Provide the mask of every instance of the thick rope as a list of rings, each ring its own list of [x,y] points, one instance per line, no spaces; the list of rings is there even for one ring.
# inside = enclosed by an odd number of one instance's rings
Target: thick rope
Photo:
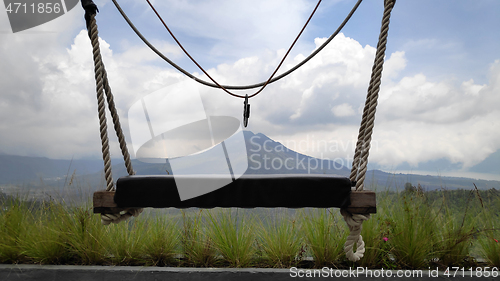
[[[107,123],[105,113],[104,97],[103,90],[106,94],[108,104],[108,108],[111,113],[116,134],[118,138],[127,171],[129,175],[135,174],[132,165],[129,153],[126,144],[125,137],[122,130],[111,90],[107,77],[107,73],[103,64],[99,46],[97,26],[95,18],[95,12],[90,14],[86,13],[87,26],[93,49],[93,54],[95,69],[96,88],[98,103],[98,111],[100,126],[100,130],[105,176],[107,184],[106,191],[115,191],[111,170],[111,164],[109,148],[109,139],[107,135]],[[129,208],[122,212],[114,214],[101,214],[101,221],[103,225],[107,225],[111,223],[118,223],[127,219],[132,216],[137,216],[144,210],[141,208]]]
[[[107,77],[107,73],[105,69],[104,64],[102,64],[103,71],[102,72],[104,84],[104,87],[107,99],[108,104],[108,108],[111,114],[113,121],[116,134],[119,141],[120,148],[122,153],[127,171],[129,175],[134,175],[135,171],[133,169],[124,134],[121,127],[120,123],[119,116],[116,109],[113,96],[108,81]]]
[[[384,59],[387,41],[391,12],[395,4],[396,0],[385,0],[385,6],[381,30],[377,47],[377,50],[371,77],[361,123],[358,136],[351,173],[350,176],[351,181],[356,182],[356,190],[363,190],[364,181],[366,174],[371,138],[373,130],[378,96],[380,88]]]
[[[107,133],[107,125],[105,113],[105,103],[103,91],[103,71],[104,69],[100,52],[97,27],[95,19],[95,13],[90,16],[90,22],[88,32],[93,48],[93,52],[94,68],[96,84],[96,89],[98,104],[98,114],[100,126],[100,133],[104,166],[104,173],[107,185],[106,187],[106,191],[111,191],[115,189],[114,186],[111,169],[111,164],[109,148],[109,141]]]
[[[348,236],[344,245],[344,251],[346,255],[349,260],[355,262],[359,260],[364,256],[365,248],[365,244],[361,235],[362,225],[363,221],[368,220],[371,216],[368,214],[352,214],[345,209],[341,209],[341,213],[345,220],[349,228],[350,232],[349,236]],[[356,244],[356,251],[354,251],[354,244]]]
[[[85,15],[88,20],[89,36],[92,42],[94,57],[94,63],[100,67],[96,71],[96,84],[101,83],[99,88],[102,93],[102,86],[104,86],[104,92],[105,90],[109,110],[113,119],[114,127],[120,146],[128,174],[131,175],[136,174],[133,170],[125,139],[120,123],[110,86],[107,77],[107,73],[100,54],[100,50],[98,38],[98,32],[95,17],[95,12]],[[104,112],[104,108],[100,108],[103,104],[103,99],[98,97],[99,103],[99,110]],[[105,115],[103,115],[104,125],[106,125],[106,120]],[[99,74],[101,79],[97,78]],[[101,112],[99,115],[101,120]],[[106,135],[104,139],[108,139]]]
[[[129,218],[133,216],[136,217],[142,213],[144,209],[140,208],[130,208],[119,213],[113,214],[101,214],[101,223],[104,225],[108,225],[112,223],[117,224],[128,219]]]
[[[358,137],[350,178],[351,181],[356,182],[356,191],[362,191],[366,174],[371,138],[373,130],[378,96],[380,87],[385,53],[391,12],[395,4],[396,0],[385,0],[384,11],[381,30],[369,86]],[[340,210],[349,228],[350,232],[344,246],[344,250],[348,259],[353,262],[357,261],[363,257],[365,251],[364,242],[361,235],[362,226],[362,222],[370,218],[370,214],[352,214],[344,209]],[[354,247],[355,243],[357,247],[354,253]]]
[[[219,86],[217,85],[198,78],[176,64],[163,54],[150,43],[135,26],[121,8],[116,0],[112,0],[117,9],[128,24],[143,42],[154,52],[164,60],[183,74],[199,83],[210,87],[219,88]],[[358,0],[344,20],[333,34],[319,47],[309,55],[309,56],[289,70],[271,79],[268,84],[275,82],[289,75],[311,59],[328,45],[340,32],[350,19],[363,0]],[[230,85],[220,85],[226,89],[239,90],[244,90],[251,89],[263,86],[266,82],[265,81],[260,83],[249,85],[240,86]]]

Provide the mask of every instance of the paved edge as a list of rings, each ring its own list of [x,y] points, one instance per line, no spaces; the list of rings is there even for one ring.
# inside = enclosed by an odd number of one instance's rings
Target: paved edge
[[[255,268],[195,268],[173,267],[148,267],[126,266],[85,266],[63,265],[32,265],[20,264],[16,265],[6,264],[0,264],[0,281],[58,281],[73,280],[77,281],[84,280],[98,281],[102,280],[115,281],[121,281],[132,280],[136,281],[159,280],[189,281],[208,280],[235,280],[239,281],[262,280],[271,280],[275,281],[299,279],[304,280],[315,280],[325,278],[340,278],[344,280],[394,280],[398,279],[411,280],[474,280],[478,277],[462,276],[446,277],[442,271],[421,270],[421,276],[410,276],[411,271],[401,271],[410,275],[397,278],[396,274],[397,270],[392,270],[392,276],[387,276],[387,270],[381,269],[371,269],[371,274],[357,272],[356,268],[344,270],[339,270],[326,268],[320,269],[299,269],[295,268],[287,269]],[[481,280],[500,280],[500,278],[488,277],[482,277]]]

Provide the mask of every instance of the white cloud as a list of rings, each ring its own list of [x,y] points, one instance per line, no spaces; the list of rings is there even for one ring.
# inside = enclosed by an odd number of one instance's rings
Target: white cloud
[[[407,60],[405,56],[405,52],[401,51],[398,51],[391,54],[389,59],[384,63],[383,72],[383,78],[381,79],[393,79],[397,78],[401,71],[404,70],[407,64]]]
[[[2,34],[1,50],[0,81],[2,88],[0,107],[0,122],[0,148],[2,152],[64,158],[100,155],[100,149],[91,46],[85,31],[71,35],[71,47],[63,48],[59,41],[70,40],[57,34],[25,35]],[[407,59],[404,50],[387,54],[384,71],[370,160],[385,165],[396,165],[405,161],[413,165],[433,159],[445,158],[468,167],[482,160],[490,153],[500,148],[499,121],[500,62],[492,63],[489,82],[479,85],[469,78],[464,81],[445,79],[440,80],[423,73],[403,77],[404,69],[413,62]],[[263,93],[250,100],[251,115],[248,129],[266,134],[285,143],[298,144],[293,149],[306,154],[332,159],[352,157],[361,117],[359,108],[363,108],[375,51],[374,47],[364,45],[340,33],[329,45],[312,60],[288,77],[268,86]],[[285,52],[281,43],[293,38],[311,7],[306,1],[290,4],[290,16],[284,11],[277,12],[280,2],[266,10],[264,15],[257,17],[261,1],[250,5],[243,21],[238,13],[230,13],[233,3],[229,1],[220,9],[196,9],[200,23],[216,16],[232,22],[215,21],[215,26],[193,26],[189,24],[174,27],[205,40],[218,41],[208,52],[228,59],[208,71],[221,83],[234,84],[248,84],[266,80]],[[126,113],[130,105],[143,95],[187,78],[172,69],[152,64],[155,58],[144,46],[129,45],[128,51],[119,53],[105,41],[101,41],[102,54],[122,121],[126,129]],[[220,90],[199,86],[206,109],[212,115],[230,115],[241,119],[243,100],[230,97]],[[223,45],[234,38],[234,46],[250,42],[266,46],[266,50],[258,53],[235,49],[227,50]],[[185,1],[173,1],[168,4],[177,5],[175,18],[191,11]],[[158,46],[174,57],[180,53],[171,44],[158,42]],[[288,60],[281,71],[289,69],[308,54],[302,53]],[[119,157],[118,146],[113,136],[111,144],[113,156]],[[235,32],[243,27],[241,21],[255,32]],[[274,20],[281,24],[274,26],[260,19]],[[318,38],[313,42],[317,48],[326,38]],[[263,31],[274,27],[283,32]],[[201,4],[213,7],[212,0]],[[297,146],[301,141],[309,144],[304,147]],[[172,13],[164,9],[165,18]],[[253,34],[268,34],[258,38]],[[288,26],[287,21],[296,24]]]
[[[435,159],[445,158],[454,163],[463,163],[464,169],[480,162],[490,154],[500,148],[500,132],[499,127],[500,111],[497,106],[500,102],[500,97],[498,93],[500,89],[500,62],[496,61],[491,67],[489,85],[475,85],[472,80],[466,81],[458,85],[450,81],[430,82],[424,74],[420,74],[413,77],[405,77],[399,81],[387,83],[381,90],[381,100],[379,106],[374,138],[381,140],[379,150],[372,153],[374,161],[388,165],[396,165],[405,161],[416,166],[420,162],[424,162]]]
[[[479,92],[487,85],[480,85],[474,84],[474,80],[472,79],[469,80],[462,83],[461,88],[464,92],[466,94],[476,96],[480,93]]]
[[[149,62],[158,61],[162,60],[158,55],[151,50],[148,46],[144,45],[131,45],[127,44],[126,51],[120,54],[128,63],[137,65],[138,64],[144,64]],[[162,53],[171,59],[176,59],[182,57],[183,53],[177,46],[162,41],[156,42],[153,41],[152,44]]]
[[[206,59],[214,63],[231,62],[243,57],[249,57],[255,55],[256,48],[261,52],[286,48],[291,44],[316,4],[306,0],[288,1],[284,0],[268,1],[264,0],[248,1],[211,0],[205,1],[192,1],[170,0],[168,1],[153,1],[155,8],[166,22],[169,27],[178,38],[186,38],[185,47],[191,51],[196,51],[199,60]],[[146,3],[129,3],[135,6],[134,14],[138,14],[137,9],[142,14],[134,20],[137,22],[154,20],[152,24],[167,35],[159,21]],[[195,40],[196,44],[189,44]]]
[[[340,117],[344,117],[351,116],[355,115],[355,112],[350,104],[344,103],[343,104],[336,106],[335,105],[332,109],[332,112],[335,116]]]
[[[82,30],[74,39],[73,43],[69,49],[62,48],[57,45],[57,39],[60,34],[11,34],[1,35],[9,39],[0,45],[2,49],[2,58],[0,84],[2,88],[0,107],[0,119],[4,120],[0,125],[0,151],[13,154],[46,156],[54,158],[89,157],[100,155],[99,125],[97,119],[97,107],[91,45],[86,31]],[[141,94],[162,86],[169,81],[176,81],[183,76],[172,71],[161,70],[156,67],[126,63],[136,54],[132,53],[114,55],[109,44],[100,39],[101,53],[104,61],[120,115],[125,121],[127,105],[137,99]],[[108,126],[113,156],[120,155],[114,140],[110,115],[108,118]]]
[[[275,130],[288,130],[291,135],[312,125],[346,122],[351,122],[347,119],[335,119],[332,113],[333,108],[340,104],[347,103],[356,108],[363,103],[366,89],[365,87],[368,83],[373,56],[375,52],[374,48],[369,46],[363,47],[356,41],[344,36],[341,32],[326,48],[310,61],[286,78],[278,82],[255,99],[256,116],[260,116],[267,124],[273,124]],[[299,55],[285,67],[290,68],[304,59],[305,55]],[[320,46],[327,38],[315,39],[316,47]],[[276,66],[277,60],[266,59],[265,63]],[[226,73],[240,73],[239,69],[226,70]]]
[[[490,80],[488,84],[478,85],[472,80],[461,82],[453,80],[434,81],[422,73],[412,76],[400,77],[408,62],[403,51],[389,54],[385,64],[374,133],[370,161],[393,167],[406,161],[416,167],[419,163],[444,158],[456,163],[463,163],[464,169],[481,161],[491,153],[500,148],[500,144],[496,140],[500,138],[499,128],[500,112],[496,106],[500,101],[498,97],[500,73],[500,63],[495,61],[490,70]],[[354,40],[340,34],[329,46],[314,59],[289,77],[278,82],[255,99],[251,99],[252,111],[249,129],[263,132],[285,143],[309,142],[309,147],[295,147],[299,152],[324,158],[351,157],[354,147],[349,145],[357,136],[361,112],[353,109],[363,108],[372,63],[375,50],[369,46],[363,47]],[[244,71],[249,69],[257,71],[276,60],[254,58],[213,70],[218,76],[244,77]],[[321,151],[313,148],[313,138],[335,144],[342,143],[347,149],[328,149]],[[235,107],[235,117],[241,113],[240,99],[226,105]],[[300,54],[293,62],[298,62],[306,56]],[[323,39],[316,39],[316,45],[321,44]]]

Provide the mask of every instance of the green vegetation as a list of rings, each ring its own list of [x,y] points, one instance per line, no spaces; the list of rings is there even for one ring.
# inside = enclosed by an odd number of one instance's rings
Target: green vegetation
[[[393,268],[424,269],[430,267],[475,266],[483,262],[485,266],[500,267],[500,192],[494,189],[486,190],[448,190],[426,192],[410,186],[402,192],[378,192],[378,212],[363,224],[362,234],[366,244],[365,258],[356,263],[347,261],[343,252],[343,245],[348,234],[348,229],[338,209],[307,209],[291,210],[282,208],[262,210],[228,209],[196,210],[184,210],[167,214],[157,214],[157,210],[147,210],[140,216],[123,223],[106,226],[101,225],[99,216],[92,214],[90,204],[74,207],[52,200],[47,202],[26,200],[20,197],[0,196],[0,263],[129,265],[217,267],[319,267],[327,266],[337,268],[360,266],[372,268]]]
[[[215,247],[214,243],[207,230],[207,226],[202,224],[203,216],[203,211],[201,209],[193,215],[189,215],[184,211],[182,211],[182,225],[181,234],[182,252],[185,259],[184,264],[188,266],[206,266],[213,265],[217,262]]]
[[[304,252],[305,252],[303,240],[300,235],[301,233],[294,218],[289,217],[287,212],[277,209],[274,215],[272,214],[265,219],[260,221],[259,227],[257,228],[258,238],[257,244],[259,249],[262,251],[263,262],[273,267],[290,267],[302,259]]]
[[[246,216],[240,219],[232,213],[232,210],[220,210],[217,212],[209,212],[209,216],[210,220],[209,225],[209,234],[212,238],[217,249],[220,253],[224,261],[228,262],[231,267],[248,267],[251,263],[254,256],[254,249],[253,245],[255,240],[255,234],[252,230],[253,225]]]
[[[316,209],[308,214],[304,212],[300,218],[303,228],[302,232],[307,242],[307,246],[315,262],[316,266],[320,267],[334,264],[339,262],[343,256],[343,246],[346,240],[348,233],[347,227],[337,211],[335,216],[331,209]]]

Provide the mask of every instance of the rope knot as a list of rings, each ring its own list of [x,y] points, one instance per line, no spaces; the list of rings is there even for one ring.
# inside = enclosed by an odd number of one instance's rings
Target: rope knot
[[[368,214],[352,214],[345,209],[341,209],[341,213],[349,228],[350,232],[349,236],[348,236],[344,246],[344,250],[348,259],[351,261],[355,262],[359,260],[364,256],[365,248],[365,244],[361,235],[362,225],[363,221],[368,220],[371,216]],[[355,243],[357,247],[355,253],[353,250]]]
[[[117,224],[128,219],[129,218],[133,216],[136,217],[140,215],[143,211],[143,209],[141,208],[129,208],[119,213],[111,214],[101,214],[101,223],[104,225],[108,225],[112,223]]]

